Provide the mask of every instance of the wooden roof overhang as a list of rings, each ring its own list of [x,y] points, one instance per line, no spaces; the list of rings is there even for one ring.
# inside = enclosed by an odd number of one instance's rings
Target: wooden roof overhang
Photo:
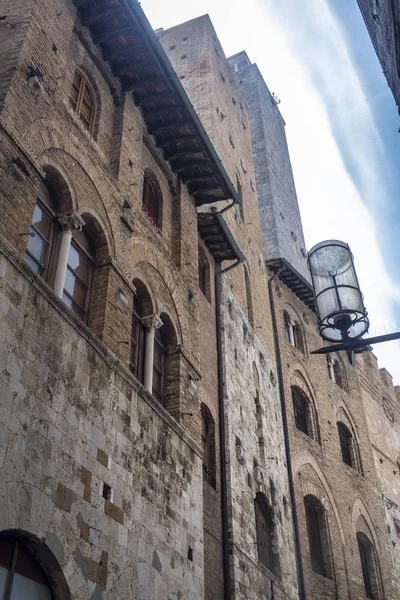
[[[120,81],[123,90],[132,93],[136,104],[141,108],[149,133],[154,136],[157,146],[163,151],[164,157],[170,164],[172,169],[188,187],[197,207],[219,201],[232,199],[237,204],[240,200],[181,83],[137,0],[74,0],[81,24],[89,29],[93,42],[100,50],[104,59],[109,65],[112,72]],[[227,240],[220,247],[213,236],[217,222],[211,212],[208,218],[201,216],[199,220],[201,237],[213,239],[212,246],[219,256],[226,255],[227,261],[229,252],[222,247]],[[219,235],[224,237],[222,230]]]
[[[279,272],[278,279],[287,287],[311,310],[316,313],[315,299],[313,289],[310,283],[299,273],[283,258],[266,261],[266,265],[274,274]]]

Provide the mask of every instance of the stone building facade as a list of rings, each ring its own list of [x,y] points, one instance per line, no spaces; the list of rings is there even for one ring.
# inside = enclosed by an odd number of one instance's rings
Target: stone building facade
[[[400,7],[397,0],[357,0],[359,7],[378,58],[381,64],[383,73],[392,92],[397,106],[400,107]]]
[[[380,452],[394,457],[379,441],[370,449],[375,407],[396,440],[392,424],[377,397],[379,370],[372,385],[362,356],[349,365],[339,356],[329,364],[308,354],[319,343],[306,270],[304,242],[282,119],[256,67],[227,61],[208,16],[154,34],[137,0],[3,0],[1,17],[0,144],[0,474],[0,593],[6,598],[32,596],[57,600],[172,600],[365,598],[357,535],[365,546],[375,599],[394,599],[396,556],[395,484],[381,489],[377,473]],[[312,499],[307,514],[321,529],[322,562],[311,564],[304,499]],[[293,416],[292,388],[308,400],[308,434],[299,430]],[[341,460],[336,421],[352,432],[352,469]],[[272,288],[277,322],[267,299]],[[260,119],[261,138],[256,139],[254,119]],[[287,417],[291,455],[284,435]]]
[[[314,301],[305,266],[304,240],[285,136],[284,123],[277,106],[256,66],[251,64],[246,54],[242,52],[230,58],[229,62],[248,106],[260,210],[266,263],[271,280],[272,310],[276,317],[276,354],[281,365],[282,392],[286,407],[292,469],[295,491],[305,598],[397,598],[399,569],[396,544],[397,534],[397,454],[400,442],[396,422],[396,398],[390,376],[383,368],[379,371],[372,353],[349,355],[345,353],[317,356],[309,353],[323,344],[318,332]],[[383,454],[390,478],[381,478]],[[361,566],[361,552],[368,564]]]

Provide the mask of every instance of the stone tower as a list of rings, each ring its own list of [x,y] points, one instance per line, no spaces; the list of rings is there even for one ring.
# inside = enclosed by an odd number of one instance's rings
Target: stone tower
[[[308,279],[305,244],[296,192],[285,132],[285,123],[279,110],[276,101],[270,92],[256,64],[252,64],[244,51],[229,58],[228,60],[247,105],[251,130],[252,146],[256,176],[256,182],[262,228],[264,255],[266,261],[283,257],[304,277]]]

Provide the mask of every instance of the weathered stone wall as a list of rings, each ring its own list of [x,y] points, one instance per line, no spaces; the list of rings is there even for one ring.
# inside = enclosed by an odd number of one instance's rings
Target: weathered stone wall
[[[281,420],[276,388],[269,381],[277,381],[272,360],[273,345],[271,323],[267,301],[267,279],[263,260],[260,222],[247,109],[239,87],[235,81],[209,17],[204,16],[157,34],[223,163],[225,169],[242,196],[242,206],[227,212],[225,218],[246,259],[245,265],[225,275],[223,307],[224,337],[223,361],[226,408],[228,500],[231,562],[231,590],[233,598],[271,598],[281,598],[283,593],[294,599],[297,595],[296,569],[293,548],[293,535]],[[275,575],[262,566],[258,560],[254,502],[257,491],[264,491],[275,513],[275,528],[281,575]],[[221,598],[220,576],[214,567],[220,559],[215,540],[207,546],[207,532],[205,532],[205,586],[207,599]],[[219,495],[204,495],[205,524],[219,532]],[[241,440],[245,454],[245,463],[237,461],[235,452],[236,436]],[[256,406],[255,371],[259,371],[259,406]],[[217,405],[215,401],[210,408],[217,421]],[[254,471],[257,476],[263,483],[254,483]],[[283,496],[287,505],[283,507]]]
[[[262,226],[262,238],[265,260],[284,258],[305,278],[309,280],[309,272],[307,266],[304,237],[285,132],[285,124],[278,107],[256,65],[251,63],[244,51],[228,59],[236,81],[240,87],[248,110],[252,143],[259,209]]]
[[[388,535],[387,540],[388,551],[391,556],[393,575],[393,582],[396,593],[396,597],[400,597],[400,556],[399,551],[400,529],[400,423],[399,390],[393,384],[390,374],[384,369],[379,369],[376,358],[372,353],[368,353],[360,363],[359,374],[363,402],[367,418],[376,473],[378,478],[383,499],[383,506],[385,510],[385,518]]]
[[[363,359],[356,355],[352,365],[344,352],[333,357],[339,359],[344,389],[329,378],[326,356],[309,354],[312,350],[321,346],[321,339],[318,332],[316,317],[294,294],[278,281],[275,285],[275,294],[288,421],[292,462],[295,481],[296,501],[299,523],[303,566],[307,596],[311,599],[347,598],[364,599],[364,588],[356,537],[357,521],[361,516],[368,525],[369,535],[376,547],[382,590],[382,598],[396,598],[392,585],[392,572],[380,485],[375,469],[373,453],[374,432],[370,430],[363,403],[363,392],[359,380],[359,373]],[[304,499],[309,494],[317,498],[323,506],[329,523],[330,551],[332,566],[332,577],[323,577],[311,569]],[[306,435],[295,426],[291,386],[295,386],[305,393],[310,402],[311,421],[309,425],[310,435]],[[351,430],[357,455],[357,464],[352,468],[342,461],[337,425],[340,420]],[[305,346],[304,354],[285,339],[283,314],[284,310],[301,325]]]
[[[64,572],[73,598],[125,598],[129,599],[202,598],[203,589],[202,498],[201,452],[186,433],[138,383],[111,352],[52,294],[41,280],[34,277],[14,251],[2,242],[0,267],[1,343],[0,365],[1,445],[1,530],[24,530],[43,540],[55,555]],[[104,482],[111,487],[111,500],[102,497]],[[188,560],[188,547],[193,549],[193,561]]]
[[[186,187],[181,186],[146,131],[143,118],[130,95],[125,96],[78,21],[72,1],[38,1],[34,3],[13,3],[5,23],[2,47],[7,48],[10,65],[0,76],[5,93],[1,98],[0,193],[2,249],[1,276],[1,474],[4,505],[0,529],[20,529],[43,540],[61,566],[73,598],[197,599],[203,597],[203,481],[200,442],[200,399],[211,397],[216,401],[214,305],[208,305],[198,286],[198,239],[195,207]],[[92,235],[97,254],[88,323],[82,324],[55,296],[52,289],[22,263],[39,184],[46,177],[56,190],[63,211],[73,209],[82,215]],[[171,403],[165,408],[157,404],[128,371],[133,298],[137,286],[147,287],[154,313],[169,315],[178,340],[173,352],[177,375]],[[95,90],[96,118],[92,136],[84,128],[68,103],[75,68],[81,69]],[[143,175],[149,168],[157,179],[163,201],[161,236],[142,211]],[[42,71],[44,92],[33,97],[26,81],[29,65]],[[111,500],[102,498],[104,482],[111,487]],[[208,329],[201,333],[198,319],[206,321]],[[214,259],[208,254],[212,282]],[[210,369],[202,390],[201,375]],[[121,295],[128,301],[126,307],[117,301]]]
[[[285,452],[282,429],[282,419],[274,360],[265,352],[242,310],[235,300],[229,286],[225,284],[223,288],[223,333],[225,396],[226,417],[228,486],[231,554],[231,570],[233,582],[233,598],[245,600],[297,598],[297,585],[290,498],[287,477]],[[273,539],[275,569],[273,573],[259,562],[254,511],[254,500],[257,492],[263,493],[272,507],[274,524]]]
[[[394,0],[357,0],[361,13],[363,17],[377,55],[382,67],[382,70],[391,89],[397,106],[400,106],[399,54],[399,34],[400,16],[398,3]]]

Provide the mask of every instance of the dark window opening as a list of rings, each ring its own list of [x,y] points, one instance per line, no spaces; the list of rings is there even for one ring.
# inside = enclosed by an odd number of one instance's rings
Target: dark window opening
[[[161,404],[165,404],[166,373],[167,359],[167,342],[165,334],[162,327],[155,330],[154,352],[153,375],[153,387],[152,394]]]
[[[292,389],[292,395],[294,412],[295,424],[297,429],[310,436],[311,434],[309,426],[309,402],[305,395],[297,389]]]
[[[215,423],[210,411],[206,405],[202,403],[201,408],[201,437],[203,453],[203,477],[212,487],[216,488],[216,467],[215,444]]]
[[[379,591],[378,578],[376,569],[373,545],[364,533],[357,533],[357,540],[364,586],[365,596],[371,600],[377,600],[380,596]]]
[[[339,438],[342,457],[343,462],[349,466],[354,467],[352,456],[352,445],[353,441],[351,433],[347,427],[343,423],[339,422],[337,425],[338,429]]]
[[[129,368],[139,381],[143,382],[144,364],[144,354],[146,330],[145,326],[142,321],[143,311],[139,297],[135,293],[133,301],[131,336],[131,352]]]
[[[103,484],[102,497],[105,499],[110,501],[111,499],[111,486],[105,483]]]
[[[324,577],[332,579],[332,574],[330,556],[330,548],[327,519],[325,511],[321,503],[315,498],[307,495],[304,499],[309,547],[311,567],[314,572]]]
[[[255,509],[255,515],[258,557],[259,562],[273,572],[276,566],[274,559],[273,546],[274,526],[272,510],[263,494],[261,493],[257,493],[254,503]]]

